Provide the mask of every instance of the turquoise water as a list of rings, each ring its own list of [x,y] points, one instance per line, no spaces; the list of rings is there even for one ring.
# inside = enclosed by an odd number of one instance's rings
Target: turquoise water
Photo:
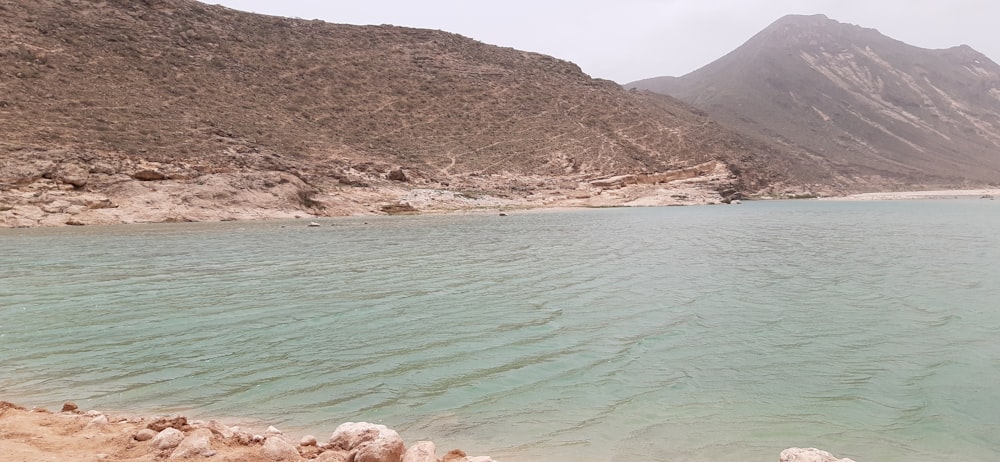
[[[443,451],[455,447],[504,461],[773,460],[787,446],[815,446],[861,462],[998,460],[1000,451],[1000,202],[975,199],[902,202],[756,202],[735,206],[592,210],[484,216],[428,216],[325,220],[318,229],[296,222],[143,225],[0,231],[0,398],[53,409],[70,399],[87,408],[259,420],[291,432],[327,434],[343,421],[374,421],[396,428],[408,442],[432,438]]]

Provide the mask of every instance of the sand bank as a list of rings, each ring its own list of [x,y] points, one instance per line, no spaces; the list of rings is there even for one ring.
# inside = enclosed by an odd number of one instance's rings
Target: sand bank
[[[823,200],[869,201],[896,200],[948,199],[957,199],[961,198],[966,199],[974,198],[991,199],[1000,196],[1000,189],[973,189],[969,190],[944,190],[922,191],[880,192],[856,194],[835,197],[823,198]]]

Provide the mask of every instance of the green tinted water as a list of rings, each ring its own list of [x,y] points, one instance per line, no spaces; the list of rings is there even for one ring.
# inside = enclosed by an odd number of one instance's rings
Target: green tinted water
[[[282,428],[325,435],[343,421],[374,421],[396,428],[408,442],[425,439],[503,460],[607,461],[612,460],[774,460],[786,446],[816,446],[862,461],[997,460],[1000,446],[1000,201],[953,200],[885,203],[776,202],[724,207],[592,210],[565,213],[342,219],[309,229],[300,222],[185,224],[0,231],[0,399],[56,408],[67,399],[89,408],[262,420]]]

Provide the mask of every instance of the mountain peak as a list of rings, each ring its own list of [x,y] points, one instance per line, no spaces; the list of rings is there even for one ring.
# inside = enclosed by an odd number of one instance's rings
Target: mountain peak
[[[824,14],[814,14],[810,15],[794,14],[789,14],[780,18],[772,24],[772,26],[786,24],[815,24],[838,23],[837,21],[831,19]]]
[[[697,106],[716,119],[765,139],[776,139],[844,167],[843,178],[893,178],[904,183],[923,182],[929,184],[990,183],[1000,176],[1000,128],[1000,67],[970,47],[964,45],[942,50],[929,50],[909,45],[881,34],[877,30],[839,22],[822,15],[791,15],[782,17],[726,56],[688,75],[673,79],[651,79],[638,82],[635,87],[663,92]]]
[[[787,15],[779,19],[748,41],[748,45],[757,45],[769,48],[797,48],[805,46],[811,46],[861,41],[882,40],[887,38],[876,30],[865,28],[852,24],[839,22],[822,14],[813,15]]]

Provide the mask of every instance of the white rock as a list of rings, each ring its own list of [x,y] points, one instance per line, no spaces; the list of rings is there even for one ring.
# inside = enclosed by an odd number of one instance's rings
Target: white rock
[[[192,432],[186,437],[181,442],[171,454],[169,458],[174,459],[188,458],[196,456],[202,456],[207,457],[216,453],[212,449],[210,444],[212,436],[211,430],[203,427]]]
[[[98,426],[98,427],[108,425],[109,421],[107,417],[103,415],[98,415],[91,420],[87,425],[87,427]]]
[[[236,431],[221,423],[216,420],[210,420],[202,426],[210,430],[215,434],[218,434],[221,438],[227,439],[231,438]]]
[[[282,433],[280,430],[273,426],[269,426],[265,431],[266,436],[281,435]]]
[[[152,449],[165,450],[172,449],[178,446],[184,438],[183,432],[169,426],[157,434],[152,440]]]
[[[789,448],[781,452],[779,458],[779,462],[856,462],[848,458],[839,459],[828,452],[814,448]]]
[[[350,459],[354,462],[399,462],[405,450],[404,442],[397,432],[383,425],[361,422],[349,422],[339,425],[330,438],[329,442],[332,447],[349,451],[351,455]]]
[[[152,439],[158,435],[156,431],[146,428],[138,431],[133,437],[137,441],[148,441]]]
[[[300,442],[300,446],[317,446],[318,442],[317,438],[312,435],[306,435],[301,438]]]
[[[238,443],[244,445],[249,445],[255,442],[252,435],[246,431],[238,430],[233,433],[232,439]]]
[[[279,436],[275,435],[267,438],[262,447],[261,454],[267,459],[275,461],[299,461],[301,457],[296,448],[290,443]]]
[[[418,441],[407,449],[402,458],[402,462],[437,462],[436,451],[436,445],[430,441]]]

